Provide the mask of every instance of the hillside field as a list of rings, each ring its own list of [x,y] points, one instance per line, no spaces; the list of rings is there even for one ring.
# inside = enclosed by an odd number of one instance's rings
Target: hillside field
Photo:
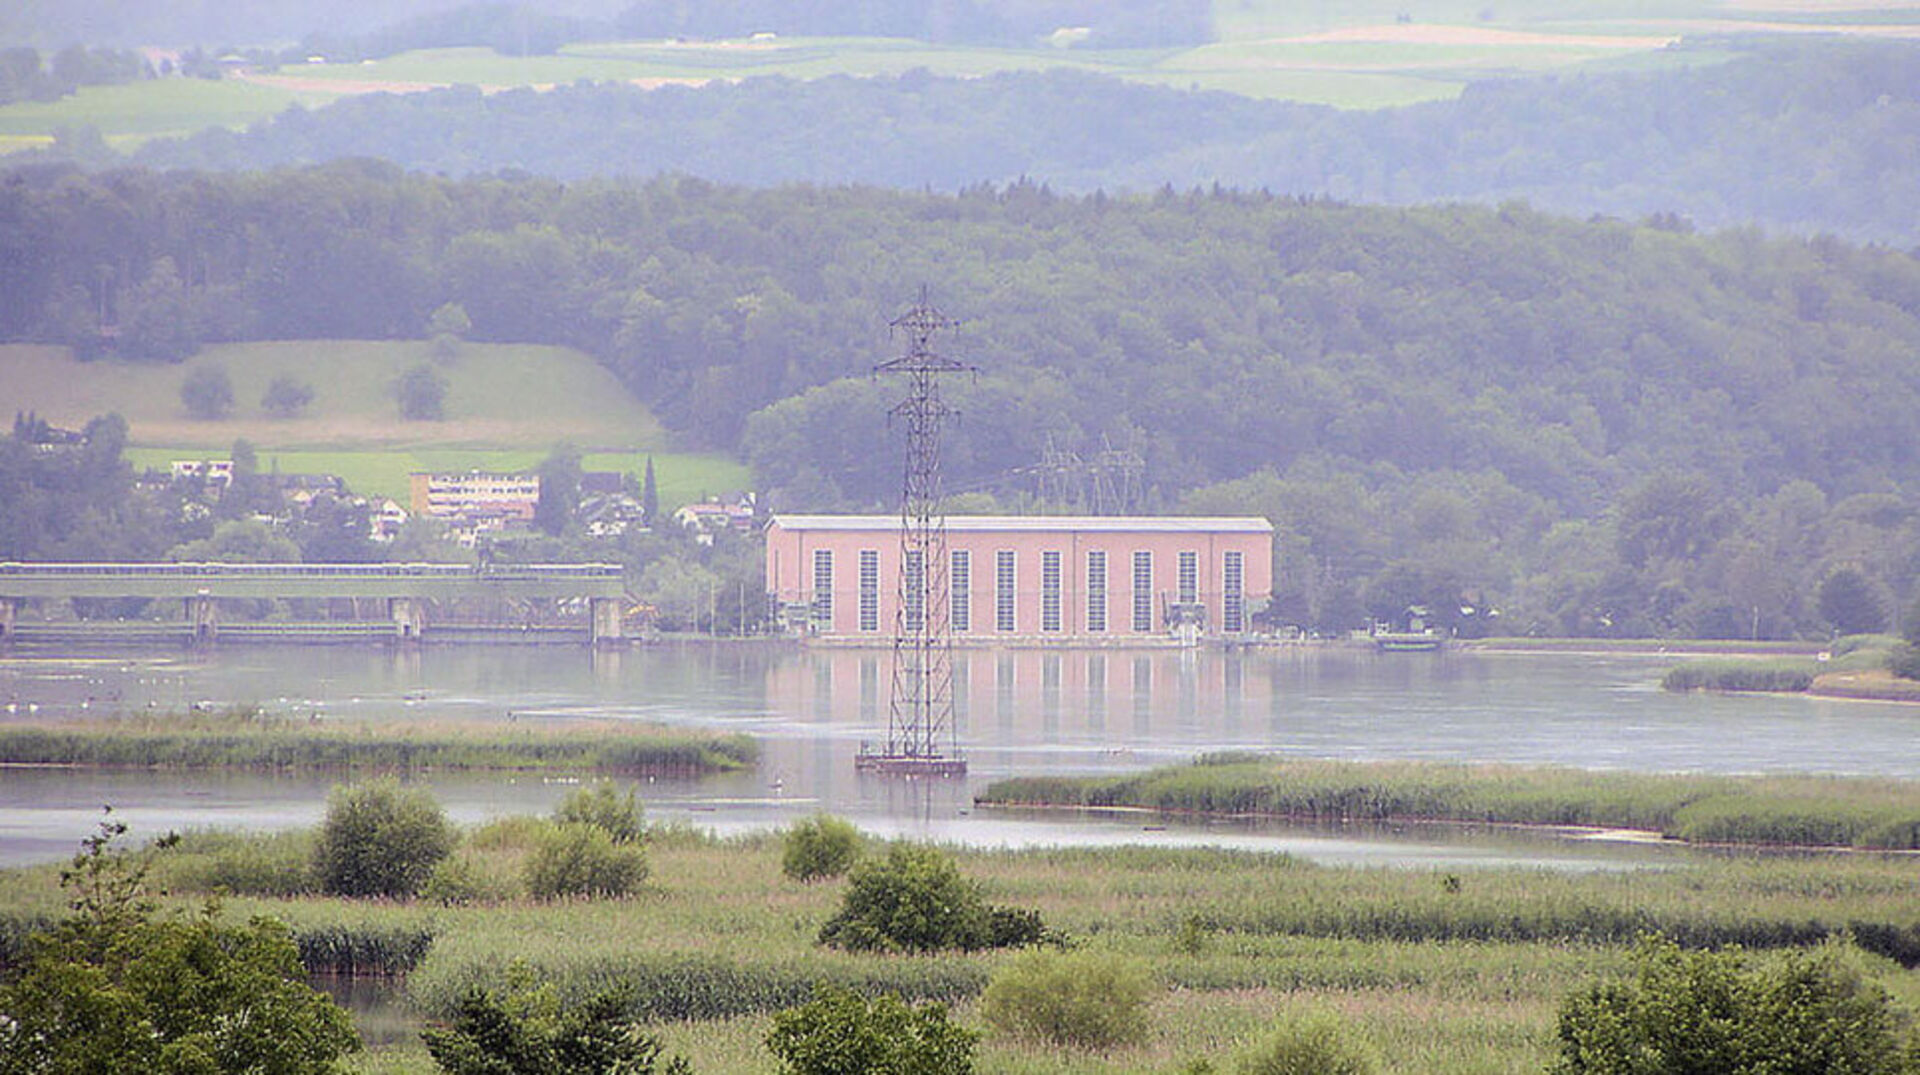
[[[1472,80],[1607,66],[1700,62],[1701,56],[1676,55],[1665,47],[1687,34],[1820,32],[1882,37],[1920,37],[1913,11],[1865,0],[1844,10],[1812,0],[1759,4],[1688,2],[1663,5],[1656,15],[1631,0],[1608,0],[1569,11],[1563,6],[1524,1],[1495,8],[1476,1],[1422,5],[1413,22],[1398,22],[1404,3],[1303,4],[1269,0],[1216,0],[1216,41],[1190,49],[1116,50],[1041,47],[1018,49],[939,45],[903,39],[782,36],[772,41],[600,42],[572,45],[550,56],[506,57],[486,48],[432,48],[359,63],[314,63],[250,72],[222,81],[177,78],[128,85],[86,87],[67,99],[0,106],[0,153],[47,144],[60,127],[92,126],[116,149],[214,126],[239,128],[296,104],[313,108],[353,94],[416,91],[467,83],[491,91],[522,87],[545,88],[587,80],[658,86],[775,75],[798,79],[898,74],[915,68],[960,78],[1061,66],[1162,85],[1367,110],[1451,98]]]
[[[0,345],[0,409],[9,414],[30,411],[58,426],[77,428],[96,415],[117,412],[130,422],[128,458],[137,467],[165,467],[172,459],[225,458],[236,438],[253,442],[265,471],[338,474],[357,492],[406,499],[408,473],[421,470],[517,470],[532,467],[563,441],[581,449],[586,469],[643,472],[647,457],[653,457],[662,502],[672,505],[747,487],[747,468],[723,456],[671,453],[660,423],[615,378],[582,352],[559,347],[467,343],[453,360],[435,365],[450,381],[444,421],[402,422],[388,387],[397,371],[427,359],[427,344],[417,341],[273,341],[208,346],[201,355],[178,365],[75,360],[64,347]],[[227,420],[196,421],[186,416],[179,397],[180,382],[194,367],[208,364],[225,366],[234,388],[235,410]],[[284,373],[311,383],[316,396],[302,417],[281,420],[264,413],[258,402],[268,383]]]

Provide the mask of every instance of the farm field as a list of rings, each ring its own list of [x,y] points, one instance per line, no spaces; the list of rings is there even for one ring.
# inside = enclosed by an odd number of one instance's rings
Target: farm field
[[[585,469],[641,473],[651,456],[663,504],[680,504],[747,486],[746,467],[723,456],[673,453],[659,422],[614,377],[585,354],[562,347],[464,343],[457,357],[436,366],[450,381],[444,421],[400,421],[388,387],[396,371],[428,359],[427,343],[415,341],[273,341],[210,346],[192,360],[178,365],[114,362],[80,363],[61,347],[0,345],[0,412],[32,412],[56,425],[77,428],[100,413],[117,412],[130,422],[130,443],[125,455],[137,468],[164,467],[174,459],[226,458],[236,438],[253,443],[264,471],[338,474],[357,492],[406,500],[409,473],[424,470],[521,470],[534,466],[563,441],[581,450]],[[234,386],[235,411],[225,420],[197,421],[186,417],[178,394],[182,378],[205,363],[224,366]],[[281,420],[264,413],[258,401],[273,378],[286,373],[312,384],[316,396],[301,417]]]
[[[1216,41],[1190,49],[1130,50],[957,47],[900,39],[785,36],[768,41],[624,42],[578,44],[550,56],[512,57],[479,47],[423,50],[360,63],[320,63],[251,72],[221,82],[179,79],[85,89],[61,101],[0,106],[0,152],[46,144],[60,127],[92,126],[115,148],[212,126],[240,127],[296,104],[311,108],[358,93],[413,91],[472,84],[491,91],[522,87],[547,88],[583,80],[625,82],[651,87],[775,75],[799,79],[891,75],[918,68],[959,78],[1066,66],[1150,83],[1366,110],[1453,97],[1472,79],[1606,66],[1652,66],[1710,61],[1713,54],[1666,48],[1686,34],[1819,32],[1886,37],[1920,37],[1920,23],[1910,6],[1870,2],[1826,4],[1811,0],[1654,4],[1610,0],[1577,6],[1525,3],[1494,8],[1474,1],[1424,4],[1411,22],[1398,22],[1405,3],[1302,4],[1268,0],[1218,0],[1215,10]]]

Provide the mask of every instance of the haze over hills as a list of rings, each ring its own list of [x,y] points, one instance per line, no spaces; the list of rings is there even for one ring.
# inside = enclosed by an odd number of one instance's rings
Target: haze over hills
[[[877,79],[763,79],[699,88],[598,85],[484,95],[472,89],[352,98],[315,111],[292,110],[242,133],[214,129],[183,140],[150,142],[133,159],[159,167],[246,169],[372,155],[414,170],[459,175],[509,170],[563,178],[674,173],[758,186],[798,181],[948,190],[1029,176],[1064,191],[1116,191],[1215,185],[1388,204],[1521,199],[1551,211],[1629,217],[1676,214],[1705,229],[1747,225],[1905,245],[1920,243],[1920,225],[1902,193],[1920,187],[1920,45],[1749,44],[1731,61],[1694,68],[1497,81],[1473,85],[1460,99],[1365,112],[1153,88],[1099,75],[1061,71],[954,80],[920,73]]]

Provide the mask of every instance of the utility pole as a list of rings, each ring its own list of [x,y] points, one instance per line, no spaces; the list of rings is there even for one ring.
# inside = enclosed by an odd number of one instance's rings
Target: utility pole
[[[957,325],[929,303],[923,287],[919,302],[889,324],[893,333],[905,337],[906,353],[874,368],[874,373],[906,376],[909,394],[888,412],[906,425],[907,450],[901,506],[900,570],[887,739],[884,750],[876,753],[864,746],[856,759],[856,770],[905,775],[958,776],[966,774],[966,761],[959,756],[953,718],[949,567],[940,483],[939,433],[943,422],[952,412],[938,392],[941,377],[959,372],[978,373],[976,368],[934,352],[932,337]]]

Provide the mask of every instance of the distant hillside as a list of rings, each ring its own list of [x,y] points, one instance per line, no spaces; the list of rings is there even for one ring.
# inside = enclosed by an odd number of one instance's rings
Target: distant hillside
[[[0,413],[32,412],[55,425],[77,428],[96,415],[114,411],[128,420],[133,444],[223,446],[243,437],[258,445],[284,449],[480,446],[544,451],[565,440],[581,448],[662,449],[665,434],[650,412],[589,356],[564,347],[467,343],[450,360],[434,361],[425,342],[312,340],[217,344],[182,365],[75,360],[62,348],[0,344]],[[444,421],[400,421],[391,385],[400,371],[424,361],[440,371],[448,384]],[[188,417],[179,390],[186,375],[205,366],[226,371],[236,402],[229,417],[207,422]],[[297,417],[277,418],[264,411],[260,400],[273,379],[289,376],[313,388],[313,399]]]
[[[1700,42],[1701,66],[1479,82],[1458,99],[1359,113],[1152,87],[1067,70],[957,80],[915,73],[893,78],[770,79],[649,91],[611,84],[482,95],[473,89],[353,98],[313,111],[290,111],[243,133],[219,130],[144,147],[135,159],[156,166],[247,170],[370,155],[416,170],[462,175],[509,170],[565,178],[686,174],[732,183],[859,183],[944,190],[1029,176],[1062,190],[1230,187],[1392,204],[1523,199],[1554,212],[1630,218],[1672,214],[1704,229],[1748,225],[1909,246],[1920,242],[1920,219],[1909,205],[1920,174],[1920,46],[1753,39]]]
[[[562,182],[521,176],[449,180],[358,160],[316,168],[232,175],[22,170],[0,190],[0,336],[152,355],[134,403],[179,425],[177,352],[231,361],[245,422],[268,368],[308,370],[322,421],[330,391],[352,387],[374,426],[387,425],[382,389],[423,344],[405,342],[358,368],[302,345],[205,347],[238,336],[413,338],[444,303],[460,304],[477,340],[577,347],[570,367],[513,348],[497,352],[523,379],[492,378],[484,407],[449,396],[449,424],[477,415],[476,440],[535,415],[540,436],[588,446],[623,414],[612,376],[656,413],[678,442],[745,457],[780,510],[883,508],[898,496],[899,444],[885,417],[900,388],[869,375],[894,350],[884,328],[923,283],[964,330],[941,345],[983,370],[950,386],[959,417],[943,447],[947,486],[972,508],[1084,509],[1085,489],[1039,486],[1034,474],[1051,449],[1092,456],[1109,443],[1143,457],[1141,509],[1264,513],[1277,524],[1283,619],[1336,629],[1422,603],[1442,619],[1497,607],[1507,619],[1470,630],[1729,637],[1822,634],[1842,621],[1816,595],[1829,579],[1854,600],[1846,625],[1885,624],[1920,591],[1920,260],[1892,249],[1742,231],[1693,235],[1676,222],[1573,221],[1518,206],[1393,209],[1223,191],[1064,198],[1031,181],[943,196],[859,187],[728,188],[697,179]],[[437,423],[390,423],[397,437]]]

